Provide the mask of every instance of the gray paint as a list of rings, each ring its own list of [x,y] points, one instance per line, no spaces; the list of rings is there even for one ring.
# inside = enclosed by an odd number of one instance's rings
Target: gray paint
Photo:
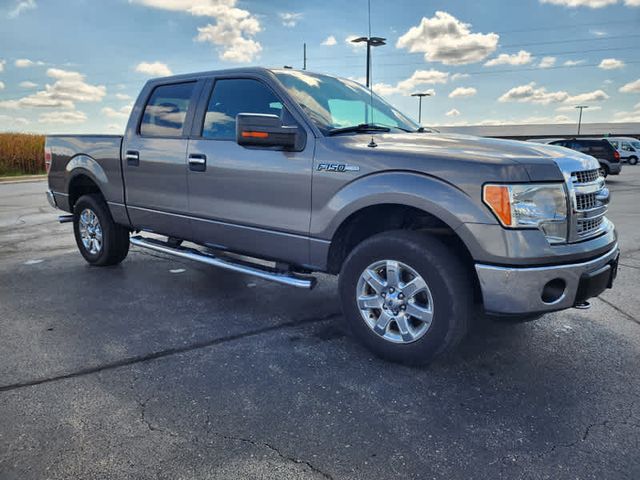
[[[482,184],[489,182],[564,182],[563,171],[589,168],[593,159],[577,152],[546,145],[463,136],[425,133],[374,135],[376,148],[369,148],[370,135],[323,136],[267,69],[250,68],[178,76],[149,81],[138,98],[127,127],[121,151],[135,150],[140,152],[140,167],[129,167],[124,160],[120,168],[120,137],[49,137],[47,143],[55,152],[50,182],[52,190],[64,194],[71,174],[86,170],[80,165],[70,173],[63,171],[68,161],[77,153],[84,155],[82,162],[102,190],[113,211],[113,203],[125,205],[134,228],[142,228],[256,256],[274,259],[324,270],[331,239],[343,221],[362,208],[383,203],[391,203],[414,206],[438,217],[457,232],[475,259],[498,264],[546,263],[592,257],[616,242],[613,226],[600,238],[572,245],[550,246],[538,230],[504,230],[481,200]],[[268,83],[290,111],[307,136],[306,146],[300,153],[244,148],[233,142],[199,139],[198,120],[203,114],[208,91],[216,78],[255,78]],[[184,136],[179,139],[143,138],[138,135],[137,128],[144,103],[156,85],[190,80],[199,81],[193,97],[200,99],[188,113]],[[187,153],[206,153],[208,169],[204,172],[190,172],[187,165]],[[318,164],[336,162],[358,166],[358,171],[338,172],[318,171]]]

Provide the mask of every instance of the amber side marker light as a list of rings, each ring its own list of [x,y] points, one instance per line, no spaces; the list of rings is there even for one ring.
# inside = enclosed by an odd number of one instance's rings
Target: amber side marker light
[[[488,205],[504,226],[512,226],[512,220],[509,188],[506,186],[494,185],[484,185],[483,198],[484,203]]]
[[[266,132],[248,131],[243,131],[241,135],[246,138],[250,137],[251,138],[268,138],[269,136],[270,135]]]

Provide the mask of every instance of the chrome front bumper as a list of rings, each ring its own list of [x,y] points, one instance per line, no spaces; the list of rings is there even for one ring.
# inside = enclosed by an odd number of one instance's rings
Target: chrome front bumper
[[[582,282],[591,274],[596,274],[603,271],[610,264],[614,270],[619,254],[619,248],[616,244],[609,252],[595,259],[582,263],[554,266],[522,268],[503,267],[480,264],[476,264],[476,271],[480,282],[485,310],[491,313],[509,315],[540,313],[565,309],[575,306],[577,300],[585,300],[576,298]],[[546,295],[546,301],[542,299]]]

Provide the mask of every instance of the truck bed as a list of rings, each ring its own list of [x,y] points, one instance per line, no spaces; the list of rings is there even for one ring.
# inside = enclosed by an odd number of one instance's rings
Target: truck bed
[[[52,160],[48,178],[49,182],[49,188],[53,194],[59,207],[66,211],[70,211],[68,198],[71,183],[78,180],[78,176],[85,175],[95,182],[100,188],[107,202],[111,203],[124,204],[124,190],[122,176],[121,151],[123,136],[119,135],[47,135],[45,146],[46,151],[50,151]],[[74,176],[68,175],[73,170]]]

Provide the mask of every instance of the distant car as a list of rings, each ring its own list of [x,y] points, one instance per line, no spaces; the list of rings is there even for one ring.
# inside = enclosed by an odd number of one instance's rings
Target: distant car
[[[600,139],[567,139],[554,141],[548,144],[565,147],[592,156],[597,159],[600,164],[600,171],[603,177],[610,175],[617,175],[621,173],[621,155],[613,146],[609,141]]]
[[[622,161],[626,161],[631,165],[636,165],[640,156],[640,140],[630,137],[609,137],[605,138],[619,153]]]

